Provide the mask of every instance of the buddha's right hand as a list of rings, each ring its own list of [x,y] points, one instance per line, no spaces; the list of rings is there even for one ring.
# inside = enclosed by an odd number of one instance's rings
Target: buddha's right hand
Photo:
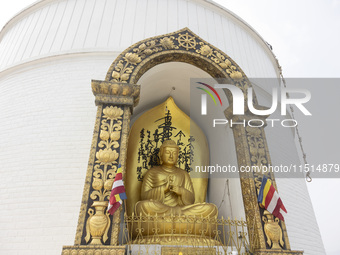
[[[172,186],[173,178],[172,176],[168,176],[165,180],[166,184],[165,182],[165,187],[164,192],[169,192],[171,190]]]

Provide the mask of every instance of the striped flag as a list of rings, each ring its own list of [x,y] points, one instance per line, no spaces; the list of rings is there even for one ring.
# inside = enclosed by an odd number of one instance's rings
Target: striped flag
[[[112,216],[116,210],[117,210],[122,203],[123,202],[122,200],[127,198],[124,185],[122,178],[122,171],[121,164],[119,164],[118,167],[114,181],[107,210]]]
[[[287,212],[287,211],[283,204],[279,195],[272,184],[270,179],[266,179],[268,178],[264,175],[263,178],[260,190],[258,197],[258,202],[267,210],[276,217],[283,221],[284,221],[284,217],[283,217]]]

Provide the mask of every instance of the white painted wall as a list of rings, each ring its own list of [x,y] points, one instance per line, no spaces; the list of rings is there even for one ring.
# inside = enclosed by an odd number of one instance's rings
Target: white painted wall
[[[1,178],[0,187],[0,199],[1,203],[0,218],[0,236],[1,254],[60,254],[62,245],[73,244],[80,207],[96,112],[90,84],[91,79],[105,76],[106,68],[110,63],[113,56],[86,56],[81,55],[66,58],[53,58],[26,66],[12,72],[0,78],[0,124],[1,143],[0,150],[0,174]]]
[[[250,77],[275,77],[277,72],[273,55],[263,40],[247,25],[228,11],[210,3],[204,0],[80,0],[43,0],[24,11],[8,23],[0,34],[0,62],[0,71],[14,65],[44,56],[73,52],[102,51],[122,51],[134,43],[149,37],[169,33],[187,27],[207,41],[221,49],[234,59]]]

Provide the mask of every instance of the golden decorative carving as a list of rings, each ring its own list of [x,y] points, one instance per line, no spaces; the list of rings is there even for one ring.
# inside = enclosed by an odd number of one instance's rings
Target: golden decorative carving
[[[274,216],[271,214],[266,210],[264,212],[263,221],[265,222],[264,226],[264,230],[267,238],[267,242],[269,246],[273,249],[281,249],[284,245],[284,243],[282,237],[282,232],[281,228],[278,223],[279,223],[279,219],[277,218],[276,217],[274,221]],[[282,247],[279,246],[281,245]]]
[[[91,86],[92,88],[93,93],[95,96],[100,94],[104,95],[121,96],[133,97],[135,99],[139,96],[140,90],[140,86],[138,85],[133,85],[125,83],[110,82],[104,81],[92,80]]]
[[[196,50],[196,52],[202,54],[204,56],[208,56],[208,57],[212,55],[213,53],[213,51],[211,47],[201,42],[200,45],[202,45],[200,49],[198,50]]]
[[[100,249],[98,245],[105,243],[110,238],[109,243],[114,244],[118,244],[118,239],[121,207],[112,217],[106,214],[106,209],[118,162],[122,164],[123,172],[125,172],[126,142],[128,134],[130,117],[133,105],[138,104],[139,92],[139,86],[135,85],[116,83],[101,81],[92,81],[92,89],[95,96],[98,107],[96,120],[85,184],[75,243],[77,245],[89,243],[96,244],[98,249]],[[103,105],[106,101],[110,101],[108,105]],[[77,252],[77,249],[72,249],[72,253]],[[78,253],[83,254],[83,250]],[[105,250],[102,254],[106,254]]]
[[[181,34],[181,33],[178,34],[178,38],[176,39],[181,47],[185,48],[186,50],[193,49],[195,48],[197,44],[196,39],[194,36],[188,34],[190,33],[186,32],[185,34]]]
[[[226,78],[237,87],[241,88],[246,96],[247,92],[247,88],[251,86],[250,83],[242,70],[229,56],[217,48],[211,45],[203,40],[187,28],[185,28],[176,32],[147,39],[134,44],[117,57],[110,67],[106,77],[106,81],[129,83],[133,84],[137,82],[139,78],[149,69],[158,64],[173,61],[178,61],[190,63],[208,72],[212,77],[221,78]],[[254,94],[254,100],[256,103],[256,98]],[[227,95],[230,100],[230,95]]]
[[[90,238],[92,237],[91,245],[100,245],[102,244],[101,239],[103,239],[104,244],[108,238],[108,236],[107,236],[110,224],[110,219],[107,213],[104,212],[108,205],[108,202],[106,201],[103,202],[95,201],[92,206],[93,207],[95,208],[95,213],[94,215],[94,211],[91,207],[88,211],[89,216],[90,215],[87,222],[86,229],[87,234],[85,237],[86,242],[89,242]]]
[[[118,162],[119,154],[116,150],[120,147],[119,140],[122,127],[123,109],[116,106],[107,106],[103,109],[99,137],[99,141],[97,145],[96,160],[93,168],[92,191],[89,197],[94,201],[91,207],[94,207],[88,209],[88,217],[86,225],[86,231],[85,242],[88,243],[92,237],[92,240],[90,244],[102,244],[106,242],[108,238],[108,231],[111,223],[109,216],[104,212],[107,207],[108,202]]]
[[[120,148],[119,147],[119,143],[115,137],[120,137],[122,123],[121,118],[122,120],[123,111],[121,108],[110,106],[108,106],[103,109],[103,113],[101,123],[101,129],[99,134],[100,140],[98,144],[98,150],[96,153],[96,160],[94,166],[92,185],[93,189],[94,189],[90,195],[91,199],[94,200],[104,201],[105,199],[109,199],[111,188],[109,185],[113,183],[114,178],[117,167],[119,154],[116,149]]]
[[[95,255],[124,255],[126,250],[125,246],[107,246],[89,245],[85,246],[81,245],[76,245],[78,246],[64,246],[62,251],[62,255],[90,255],[88,254]]]
[[[139,103],[140,85],[133,85],[125,83],[93,80],[91,84],[93,93],[96,99],[96,104],[113,104],[117,106],[120,105],[126,105],[135,106]],[[132,106],[131,111],[132,113]]]
[[[262,135],[261,128],[247,126],[246,129],[247,135],[247,139],[250,152],[252,165],[260,166],[263,165],[267,165],[268,161],[266,157],[266,155],[264,147],[264,141]]]
[[[175,37],[171,36],[169,37],[165,37],[162,39],[160,39],[160,43],[163,48],[166,49],[178,49],[178,46],[175,45],[173,41]]]

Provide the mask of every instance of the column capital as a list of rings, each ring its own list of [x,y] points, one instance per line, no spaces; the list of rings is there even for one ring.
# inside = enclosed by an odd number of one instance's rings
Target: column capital
[[[137,106],[139,102],[140,90],[140,85],[116,82],[92,80],[91,85],[93,94],[95,95],[95,101],[96,105],[108,104],[119,105],[123,105],[130,106],[132,112],[133,107]]]

